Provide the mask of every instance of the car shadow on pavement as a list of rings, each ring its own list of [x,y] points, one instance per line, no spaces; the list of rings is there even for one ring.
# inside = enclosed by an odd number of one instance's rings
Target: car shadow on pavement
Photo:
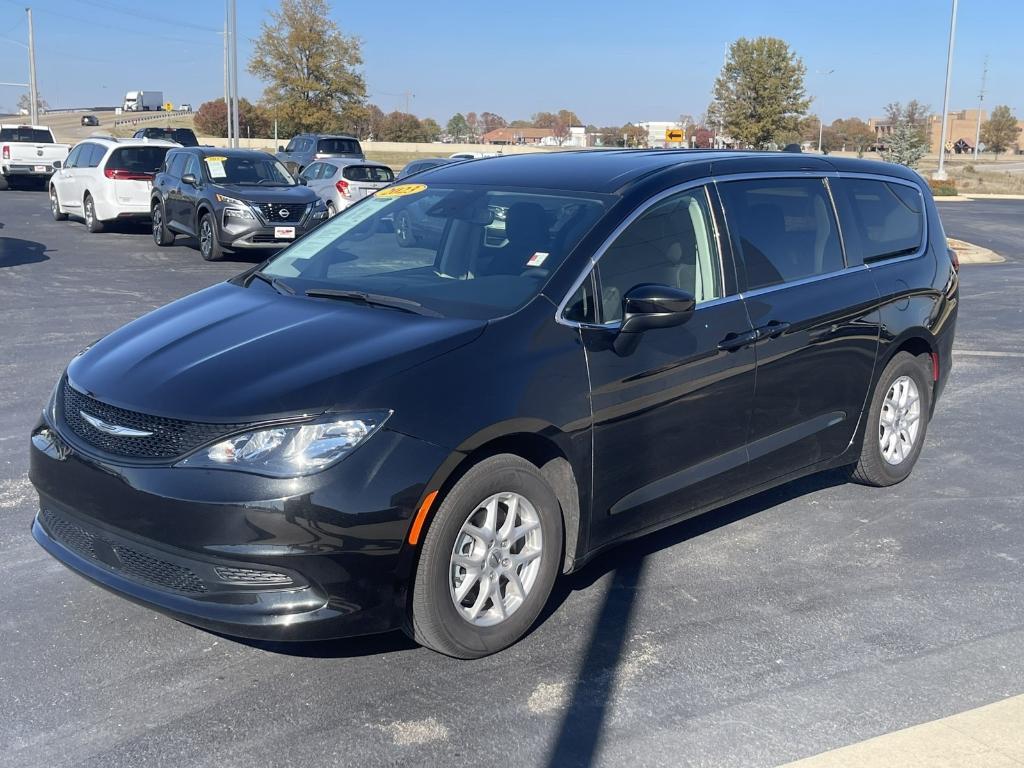
[[[47,249],[43,243],[18,238],[0,237],[0,268],[10,267],[41,262],[48,260]]]
[[[401,631],[395,631],[382,634],[329,640],[297,642],[262,641],[223,635],[213,632],[209,632],[229,641],[272,653],[286,656],[333,659],[380,655],[393,652],[417,649],[418,645]]]
[[[598,557],[579,572],[559,581],[538,624],[546,620],[574,590],[589,588],[600,578],[611,571],[612,576],[588,640],[583,659],[547,762],[548,768],[590,767],[597,754],[617,680],[617,672],[627,653],[636,598],[642,588],[647,556],[806,494],[847,483],[850,476],[849,469],[837,469],[810,475],[691,519],[617,547]]]

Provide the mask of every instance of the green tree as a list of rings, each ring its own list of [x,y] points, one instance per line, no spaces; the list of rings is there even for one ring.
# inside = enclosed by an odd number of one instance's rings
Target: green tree
[[[529,128],[534,127],[534,123],[530,120],[517,119],[512,121],[508,124],[508,127],[513,128]]]
[[[830,127],[838,144],[837,149],[844,149],[861,153],[874,144],[876,140],[874,131],[862,119],[855,117],[845,119],[838,119],[833,122]]]
[[[226,137],[227,133],[228,111],[223,97],[202,103],[194,115],[195,128],[200,135],[212,137]],[[272,120],[268,118],[266,111],[260,107],[251,103],[242,97],[239,101],[239,117],[240,137],[250,136],[263,138],[272,136]]]
[[[810,104],[804,88],[805,66],[784,40],[770,37],[759,37],[751,40],[742,37],[730,45],[728,56],[714,87],[714,100],[709,109],[711,122],[723,124],[725,130],[739,145],[763,148],[776,141],[783,132],[795,130],[799,117],[805,114]]]
[[[421,120],[421,126],[423,131],[424,139],[422,140],[431,142],[439,140],[442,131],[441,126],[432,118],[427,117]]]
[[[331,19],[331,9],[327,0],[282,0],[279,10],[270,12],[270,22],[263,22],[247,69],[267,84],[262,98],[268,111],[278,122],[280,131],[285,135],[306,131],[331,131],[344,129],[345,113],[365,101],[366,92],[364,80],[358,69],[362,63],[361,44],[358,38],[345,36]]]
[[[886,145],[881,154],[883,160],[912,168],[916,168],[922,158],[928,153],[929,141],[927,134],[927,119],[930,108],[914,99],[905,105],[898,102],[889,103],[886,108],[888,120],[892,127],[891,132],[884,137]]]
[[[1010,107],[1005,105],[1001,105],[994,108],[990,117],[981,127],[981,141],[987,150],[993,151],[996,156],[1010,148],[1016,142],[1021,129],[1018,124],[1018,118],[1012,114]]]
[[[407,142],[422,142],[427,140],[425,130],[419,119],[413,114],[396,111],[385,115],[379,134],[375,138],[380,141]]]
[[[462,113],[457,113],[449,119],[446,126],[446,130],[449,136],[456,142],[462,142],[468,137],[470,130],[465,117]]]

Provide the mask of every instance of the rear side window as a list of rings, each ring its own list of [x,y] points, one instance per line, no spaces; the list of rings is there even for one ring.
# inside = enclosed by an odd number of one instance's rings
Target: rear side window
[[[392,170],[385,166],[345,166],[342,171],[343,177],[348,180],[358,182],[389,183],[394,180],[394,174]]]
[[[84,147],[81,159],[79,163],[79,167],[98,167],[101,163],[106,152],[106,147],[96,144],[89,144]]]
[[[168,151],[168,147],[140,146],[122,147],[114,150],[106,164],[106,170],[121,170],[136,173],[156,173],[160,168]]]
[[[845,265],[831,198],[822,178],[785,178],[724,182],[719,185],[731,232],[740,257],[741,282],[747,291],[843,270]]]
[[[925,220],[922,196],[916,188],[903,184],[871,179],[847,178],[841,182],[847,194],[852,212],[853,224],[859,236],[865,262],[912,254],[919,250],[923,243]]]
[[[53,143],[53,138],[51,132],[47,129],[35,129],[28,127],[0,128],[0,140],[14,142],[39,143]]]
[[[360,147],[357,141],[346,139],[330,138],[328,139],[320,139],[317,144],[317,152],[324,154],[360,154]]]

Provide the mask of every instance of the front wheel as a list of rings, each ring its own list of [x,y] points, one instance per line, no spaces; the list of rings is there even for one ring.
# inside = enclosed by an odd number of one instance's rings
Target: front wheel
[[[910,474],[920,454],[926,434],[931,407],[932,387],[929,355],[916,356],[901,351],[895,355],[882,372],[872,398],[860,457],[853,474],[853,479],[864,484],[881,487],[899,483]]]
[[[50,204],[52,217],[56,221],[67,221],[68,215],[62,212],[56,189],[52,184],[49,191],[50,195]]]
[[[223,256],[223,252],[217,236],[216,227],[212,215],[207,213],[202,216],[199,228],[199,236],[200,252],[204,260],[211,261],[219,261]]]
[[[423,541],[413,592],[408,631],[418,643],[455,658],[477,658],[502,650],[519,640],[531,627],[548,599],[561,563],[563,528],[558,499],[534,465],[518,456],[503,454],[489,458],[472,467],[445,496]]]

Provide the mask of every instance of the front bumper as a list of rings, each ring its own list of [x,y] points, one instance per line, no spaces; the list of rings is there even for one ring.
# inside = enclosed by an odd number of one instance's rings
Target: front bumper
[[[289,221],[269,223],[263,220],[258,212],[252,211],[253,219],[245,219],[234,216],[227,216],[222,209],[220,216],[220,224],[219,239],[222,246],[231,249],[280,249],[286,247],[324,222],[327,216],[326,208],[318,211],[309,210],[297,221]],[[277,230],[282,227],[294,230],[294,237],[278,237]]]
[[[387,631],[400,627],[405,616],[406,588],[415,560],[406,540],[409,523],[429,478],[445,458],[445,449],[384,429],[332,469],[301,479],[272,479],[232,471],[119,465],[88,453],[41,421],[32,438],[30,478],[39,493],[40,509],[31,529],[36,541],[66,566],[113,592],[194,625],[229,635],[268,640],[315,640]]]

